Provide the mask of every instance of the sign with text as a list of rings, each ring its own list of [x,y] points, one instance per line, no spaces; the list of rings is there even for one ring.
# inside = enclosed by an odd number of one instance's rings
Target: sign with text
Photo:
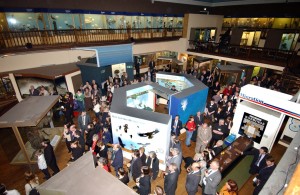
[[[262,138],[267,125],[268,121],[258,117],[245,112],[243,116],[243,117],[239,131],[239,134],[248,136],[248,137],[253,139],[253,141],[259,144],[260,144]]]

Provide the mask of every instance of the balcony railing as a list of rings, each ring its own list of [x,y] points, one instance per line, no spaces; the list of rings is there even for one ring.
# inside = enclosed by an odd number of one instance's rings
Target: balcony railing
[[[223,45],[218,43],[210,42],[203,42],[193,41],[189,40],[189,47],[188,51],[203,53],[221,56],[240,59],[245,60],[256,61],[262,63],[271,63],[280,66],[284,66],[291,65],[296,55],[296,51],[291,51],[265,48],[252,46],[236,45]]]
[[[48,30],[28,31],[0,32],[0,48],[5,50],[6,49],[21,47],[25,47],[28,42],[34,46],[47,46],[64,45],[73,46],[90,44],[102,42],[109,42],[131,40],[131,39],[138,40],[147,40],[165,38],[178,38],[182,36],[182,28],[174,28],[170,29],[162,28],[146,28],[142,29],[88,29],[58,30]]]

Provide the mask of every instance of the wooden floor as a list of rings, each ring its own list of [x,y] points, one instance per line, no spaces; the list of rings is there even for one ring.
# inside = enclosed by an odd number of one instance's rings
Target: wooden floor
[[[24,173],[29,167],[25,165],[11,165],[9,164],[13,157],[19,149],[19,147],[15,138],[12,130],[8,129],[0,129],[0,137],[2,138],[0,141],[0,182],[5,184],[8,189],[17,189],[21,194],[25,194],[24,188],[25,182],[24,177]],[[58,146],[55,152],[57,159],[59,168],[61,169],[65,168],[67,163],[70,158],[70,155],[67,150],[65,143],[62,141]],[[186,173],[184,170],[184,163],[182,163],[182,171],[179,177],[178,182],[178,186],[176,194],[181,195],[187,194],[185,190],[185,185]],[[183,151],[183,156],[194,156],[194,151],[195,143],[192,142],[192,146],[188,148],[185,146],[184,141],[185,136],[183,134],[180,138]],[[284,153],[286,148],[280,145],[275,144],[271,153],[278,162]],[[248,195],[252,194],[253,190],[252,181],[251,177],[240,190],[239,193],[241,195]],[[157,185],[163,186],[163,178],[161,177],[152,182],[152,191],[153,193],[153,188]],[[38,170],[36,165],[32,166],[40,178],[40,182],[44,182],[43,178],[43,174]],[[128,185],[132,188],[135,184],[131,181]],[[163,107],[161,107],[163,113]],[[249,169],[246,166],[245,169]],[[202,194],[199,191],[198,194]]]

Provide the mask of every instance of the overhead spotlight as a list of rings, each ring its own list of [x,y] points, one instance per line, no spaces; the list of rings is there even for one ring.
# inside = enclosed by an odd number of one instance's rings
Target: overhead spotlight
[[[206,7],[202,10],[206,11]]]

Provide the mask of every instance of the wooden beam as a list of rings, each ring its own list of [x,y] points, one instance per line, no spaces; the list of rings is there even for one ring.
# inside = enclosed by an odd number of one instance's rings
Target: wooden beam
[[[19,127],[13,126],[12,127],[12,128],[14,132],[16,138],[18,142],[22,152],[23,152],[23,156],[24,155],[27,162],[30,167],[31,167],[30,164],[31,162],[27,152],[23,141],[19,131],[18,128]]]

